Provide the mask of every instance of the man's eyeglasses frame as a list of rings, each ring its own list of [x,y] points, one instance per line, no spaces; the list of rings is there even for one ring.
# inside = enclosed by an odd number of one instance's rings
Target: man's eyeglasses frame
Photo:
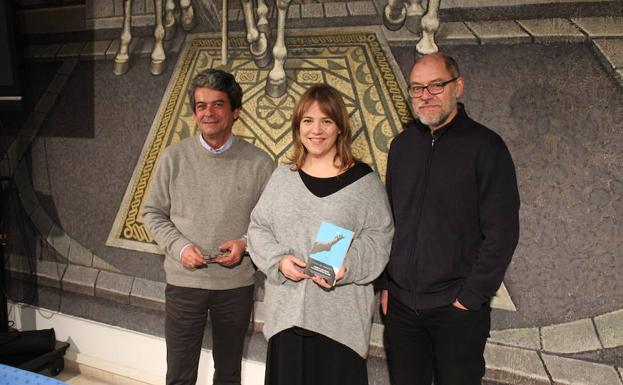
[[[413,98],[417,98],[422,96],[426,89],[430,95],[437,95],[442,93],[447,85],[452,82],[458,79],[461,76],[458,76],[443,82],[437,82],[429,84],[425,86],[409,86],[408,91],[409,96]]]

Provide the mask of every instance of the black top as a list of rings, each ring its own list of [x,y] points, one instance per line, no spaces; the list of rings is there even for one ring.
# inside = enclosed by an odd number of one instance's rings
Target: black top
[[[389,280],[387,284],[391,296],[413,309],[427,309],[451,304],[456,298],[469,309],[478,309],[487,304],[498,288],[518,242],[519,228],[518,212],[520,203],[513,161],[507,148],[500,136],[469,118],[461,104],[458,113],[448,125],[441,128],[432,136],[429,128],[419,122],[409,126],[392,141],[388,157],[387,187],[395,225],[395,231],[387,271]]]
[[[299,169],[299,174],[303,182],[309,191],[318,197],[326,197],[348,186],[372,171],[371,167],[365,163],[356,163],[355,165],[338,176],[325,178],[321,178],[312,176]]]

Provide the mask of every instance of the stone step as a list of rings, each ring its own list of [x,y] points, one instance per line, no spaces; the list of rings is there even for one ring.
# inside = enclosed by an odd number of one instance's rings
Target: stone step
[[[563,18],[598,16],[610,16],[623,15],[623,3],[619,0],[441,0],[440,18],[444,21],[474,21],[524,19]]]

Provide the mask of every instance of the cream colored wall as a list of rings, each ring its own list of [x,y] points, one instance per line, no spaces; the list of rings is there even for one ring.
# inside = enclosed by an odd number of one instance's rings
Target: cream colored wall
[[[65,359],[76,363],[80,366],[86,366],[110,373],[110,383],[120,383],[114,376],[125,377],[155,385],[165,384],[166,362],[165,343],[163,338],[153,336],[65,314],[21,304],[9,303],[9,318],[18,330],[29,330],[54,328],[57,340],[70,343]],[[242,369],[243,385],[262,385],[264,381],[264,363],[247,360],[243,360]],[[197,385],[211,385],[214,371],[211,350],[202,349]]]

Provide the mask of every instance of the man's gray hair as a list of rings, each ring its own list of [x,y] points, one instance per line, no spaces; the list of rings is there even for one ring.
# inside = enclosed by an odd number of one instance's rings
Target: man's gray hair
[[[232,111],[241,107],[243,91],[233,75],[224,71],[216,69],[208,69],[197,74],[193,79],[188,92],[190,100],[191,110],[195,112],[195,90],[198,88],[211,88],[226,93],[228,96]]]

